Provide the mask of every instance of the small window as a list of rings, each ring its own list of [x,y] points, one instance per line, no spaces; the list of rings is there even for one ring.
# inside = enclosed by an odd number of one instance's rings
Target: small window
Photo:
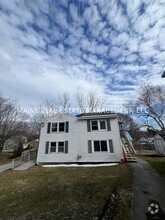
[[[107,141],[106,140],[104,141],[94,141],[94,151],[97,152],[104,151],[108,151],[107,145]]]
[[[51,142],[50,151],[50,153],[55,152],[56,152],[56,142]]]
[[[98,121],[91,121],[92,129],[93,130],[98,130]]]
[[[104,121],[100,121],[100,130],[105,129],[106,129],[106,122]]]
[[[52,132],[57,132],[57,123],[52,123],[52,130],[51,128]]]
[[[58,152],[63,153],[64,153],[64,142],[58,142]]]
[[[60,123],[59,124],[59,132],[64,132],[65,130],[65,124],[66,123],[62,122]]]

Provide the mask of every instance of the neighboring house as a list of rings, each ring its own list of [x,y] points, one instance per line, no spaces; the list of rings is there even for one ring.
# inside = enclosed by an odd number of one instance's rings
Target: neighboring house
[[[123,152],[118,123],[118,119],[116,114],[108,113],[85,113],[77,116],[73,116],[66,114],[61,114],[59,113],[54,116],[50,117],[41,129],[37,161],[38,164],[65,163],[84,163],[113,162],[119,162],[122,157],[123,159]]]
[[[35,139],[29,142],[28,143],[28,147],[30,148],[37,149],[39,144],[39,140],[37,139]]]
[[[20,142],[21,143],[23,144],[23,149],[26,149],[28,144],[27,143],[27,137],[20,135],[19,136],[15,136],[11,138],[6,141],[4,146],[3,149],[4,152],[11,152],[18,148]]]
[[[140,144],[145,144],[143,145],[147,144],[150,144],[150,142],[147,138],[143,137],[139,139],[137,143]]]

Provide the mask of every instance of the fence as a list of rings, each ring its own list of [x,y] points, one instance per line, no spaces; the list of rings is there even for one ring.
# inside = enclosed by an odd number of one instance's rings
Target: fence
[[[146,143],[148,144],[134,144],[135,149],[138,150],[154,150],[155,148],[154,144],[150,143]]]
[[[35,149],[36,150],[32,150],[27,152],[23,152],[21,156],[12,160],[12,169],[14,169],[19,166],[29,161],[35,161],[37,156],[37,150]]]

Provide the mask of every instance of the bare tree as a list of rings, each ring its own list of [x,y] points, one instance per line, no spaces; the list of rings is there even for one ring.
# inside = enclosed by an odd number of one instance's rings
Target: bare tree
[[[65,110],[70,107],[70,96],[68,92],[63,92],[63,93],[58,95],[58,101],[59,107],[63,109],[64,110]]]
[[[77,104],[79,108],[80,108],[82,112],[94,112],[102,109],[105,103],[106,99],[107,98],[102,97],[98,94],[96,90],[92,89],[85,95],[83,92],[82,88],[78,88],[75,95]]]
[[[162,86],[156,86],[146,85],[142,87],[141,87],[139,92],[139,96],[138,99],[140,104],[146,107],[147,107],[147,112],[144,112],[142,115],[146,118],[147,122],[146,125],[149,126],[151,125],[148,123],[151,119],[154,120],[154,121],[163,132],[164,134],[165,132],[165,123],[164,125],[165,117],[165,88]]]
[[[75,97],[77,104],[80,109],[81,112],[86,112],[86,110],[85,107],[86,109],[85,104],[85,97],[84,93],[83,93],[81,88],[78,87],[76,93],[75,92]]]
[[[52,99],[50,100],[46,99],[39,107],[37,112],[33,115],[32,115],[30,124],[29,127],[30,125],[30,130],[37,135],[39,135],[40,130],[42,125],[44,124],[47,119],[55,114],[56,114],[56,112],[57,108],[56,110],[57,103],[56,105],[56,100]]]
[[[0,153],[3,149],[4,145],[7,140],[17,135],[21,134],[22,130],[22,129],[24,126],[24,121],[26,117],[26,115],[18,111],[18,106],[16,102],[10,98],[4,98],[1,94],[0,97]]]

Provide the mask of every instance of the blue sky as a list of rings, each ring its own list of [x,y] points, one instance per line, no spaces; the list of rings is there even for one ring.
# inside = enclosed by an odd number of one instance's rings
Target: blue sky
[[[112,105],[121,105],[130,100],[135,100],[139,86],[149,83],[156,85],[163,85],[165,81],[160,77],[165,67],[165,1],[163,0],[101,0],[82,0],[76,1],[56,0],[14,0],[10,1],[4,0],[0,0],[0,91],[7,96],[12,96],[19,100],[23,106],[29,106],[36,105],[46,98],[52,99],[59,93],[67,90],[73,95],[77,87],[81,87],[85,92],[92,88],[96,89],[100,95],[107,96],[108,102]]]

